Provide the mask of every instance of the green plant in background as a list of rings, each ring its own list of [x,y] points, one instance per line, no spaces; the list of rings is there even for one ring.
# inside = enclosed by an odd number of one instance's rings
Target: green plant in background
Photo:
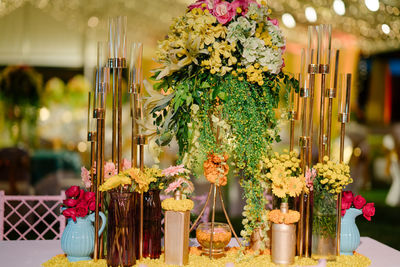
[[[252,1],[224,1],[212,7],[204,1],[199,1],[189,7],[184,15],[174,20],[167,38],[159,43],[157,60],[164,66],[155,72],[153,77],[157,82],[154,87],[167,95],[151,110],[157,127],[158,138],[157,143],[162,146],[168,145],[174,136],[179,144],[179,161],[189,169],[201,172],[203,163],[210,153],[222,154],[227,153],[237,175],[241,176],[240,183],[243,188],[246,202],[243,213],[245,228],[241,235],[248,240],[254,228],[266,225],[267,219],[265,208],[267,203],[264,194],[266,187],[258,178],[260,160],[271,153],[271,143],[280,141],[277,127],[278,119],[275,112],[282,95],[286,101],[290,90],[298,88],[298,81],[282,72],[283,62],[282,55],[285,45],[285,41],[276,21],[269,18],[270,11],[265,3],[259,5]],[[219,10],[231,10],[228,14],[220,15]]]
[[[42,76],[32,68],[27,66],[10,66],[5,68],[0,75],[0,99],[3,103],[5,120],[7,122],[13,144],[16,145],[22,141],[23,135],[23,123],[25,122],[27,126],[26,132],[31,146],[34,142],[35,134],[35,129],[37,118],[37,112],[40,105],[40,98],[42,91]]]

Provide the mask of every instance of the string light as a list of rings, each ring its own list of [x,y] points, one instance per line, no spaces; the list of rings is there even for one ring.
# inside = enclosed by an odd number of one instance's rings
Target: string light
[[[370,11],[374,12],[378,10],[379,10],[380,4],[379,5],[379,0],[364,0],[366,6]]]
[[[316,22],[317,20],[317,14],[314,8],[312,7],[308,7],[305,9],[305,13],[306,19],[310,22]]]
[[[387,36],[389,34],[391,30],[389,25],[385,24],[382,24],[381,28],[383,33],[385,33]]]
[[[346,10],[344,2],[341,0],[335,0],[333,4],[333,8],[336,14],[341,15],[339,16],[343,16],[344,15]]]
[[[296,26],[296,22],[294,18],[291,14],[288,13],[284,13],[282,16],[282,21],[284,25],[288,28],[294,28]]]

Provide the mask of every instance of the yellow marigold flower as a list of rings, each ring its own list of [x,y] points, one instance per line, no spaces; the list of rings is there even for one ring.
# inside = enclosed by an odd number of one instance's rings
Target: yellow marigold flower
[[[201,6],[204,8],[208,7],[207,6],[206,2],[205,4],[204,2]]]
[[[259,81],[258,84],[260,86],[262,86],[264,83],[264,81]]]
[[[239,6],[236,10],[236,11],[238,14],[242,13],[242,10]]]
[[[216,72],[216,70],[214,68],[210,70],[210,72],[211,74],[215,74]]]
[[[265,66],[261,69],[265,72],[269,71],[268,70],[268,67],[266,66]]]
[[[171,211],[183,212],[185,211],[192,210],[194,206],[194,204],[192,200],[188,199],[176,200],[173,198],[169,198],[162,201],[161,205],[164,210]]]
[[[329,157],[328,156],[324,156],[323,159],[324,162],[328,162],[329,161]]]
[[[267,6],[267,2],[263,0],[262,2],[261,0],[261,5],[266,6]]]
[[[212,52],[212,50],[213,50],[211,46],[206,49],[210,52]]]
[[[328,181],[328,179],[326,178],[320,181],[322,185],[323,184],[326,184]]]
[[[243,81],[244,78],[242,77],[238,77],[239,82],[240,81]]]

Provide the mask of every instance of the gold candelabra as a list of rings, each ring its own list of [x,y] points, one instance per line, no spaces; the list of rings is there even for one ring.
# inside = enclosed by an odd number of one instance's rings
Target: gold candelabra
[[[97,53],[96,80],[94,94],[89,93],[88,104],[88,114],[92,114],[96,122],[93,128],[90,117],[88,120],[88,141],[91,142],[91,178],[92,184],[91,191],[96,193],[95,226],[94,252],[93,256],[94,260],[104,258],[103,237],[98,235],[99,223],[99,211],[104,208],[103,202],[104,196],[99,190],[100,185],[104,182],[105,140],[106,98],[107,94],[111,93],[112,99],[111,121],[112,125],[111,158],[119,173],[122,169],[122,148],[123,144],[122,135],[122,98],[124,94],[122,87],[123,70],[127,68],[126,51],[126,39],[127,17],[109,18],[109,31],[107,43],[98,42]],[[146,136],[141,128],[138,124],[138,120],[143,120],[143,105],[142,101],[143,87],[142,54],[143,49],[142,44],[134,43],[131,48],[131,55],[129,65],[130,114],[132,123],[131,147],[132,167],[137,167],[139,164],[140,169],[144,170],[144,146],[146,143]],[[142,258],[143,244],[143,194],[140,195],[140,225],[139,232],[140,240],[139,244],[140,258]],[[112,70],[112,78],[110,78],[110,70]],[[93,105],[90,104],[93,97]],[[138,145],[139,147],[139,158],[138,155]],[[124,187],[122,190],[128,189]]]
[[[334,54],[331,49],[331,25],[321,25],[317,26],[309,26],[308,31],[308,45],[307,50],[302,50],[301,54],[300,73],[299,77],[300,87],[300,98],[298,102],[297,112],[301,113],[301,134],[299,141],[302,168],[304,174],[312,166],[313,136],[314,132],[313,125],[313,120],[314,96],[316,89],[319,89],[320,96],[319,105],[318,148],[318,161],[322,163],[324,156],[331,157],[331,143],[333,102],[336,97],[338,85],[339,57],[339,49]],[[312,205],[310,192],[309,194],[303,193],[299,199],[299,209],[301,216],[298,226],[297,239],[297,254],[300,256],[311,257],[311,234],[312,218],[310,218]],[[343,162],[344,143],[345,131],[345,123],[349,122],[350,100],[351,74],[347,74],[345,83],[341,81],[345,78],[340,78],[339,87],[339,121],[341,125],[340,138],[341,142],[340,151],[340,162]],[[340,222],[341,192],[338,196],[337,211],[338,216],[337,227],[337,255],[340,255]],[[293,122],[291,122],[290,130],[291,136],[291,141],[290,148],[293,149],[292,141],[293,129]],[[316,75],[320,75],[320,86],[316,88]]]

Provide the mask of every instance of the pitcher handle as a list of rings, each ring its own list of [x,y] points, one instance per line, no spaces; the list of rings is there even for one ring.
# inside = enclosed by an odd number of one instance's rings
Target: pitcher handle
[[[100,218],[101,216],[102,223],[101,227],[100,227],[98,235],[100,236],[104,230],[106,225],[106,221],[107,221],[106,217],[104,213],[100,211],[99,214]],[[95,213],[91,213],[89,219],[94,223],[95,221]]]

